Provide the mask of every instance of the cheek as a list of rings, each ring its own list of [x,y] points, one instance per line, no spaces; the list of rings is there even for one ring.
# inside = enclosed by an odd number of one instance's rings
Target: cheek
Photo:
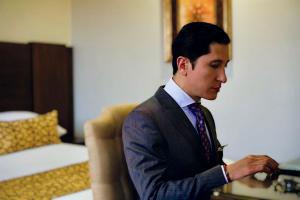
[[[196,82],[200,85],[206,86],[204,85],[209,85],[209,84],[211,81],[211,77],[210,75],[206,73],[201,73],[203,74],[193,77],[195,81],[198,81]]]
[[[193,76],[195,77],[191,77],[190,82],[191,85],[192,83],[194,90],[195,90],[199,92],[200,91],[204,92],[207,88],[207,84],[208,86],[206,78],[202,76]]]
[[[211,88],[214,84],[214,80],[213,76],[206,75],[208,76],[202,76],[198,81],[198,89],[199,89],[204,93],[209,93],[211,92]]]
[[[194,89],[198,91],[207,92],[207,91],[211,86],[214,81],[214,77],[212,73],[209,72],[211,71],[203,70],[194,70],[193,72],[189,74],[189,79],[188,77],[189,82],[189,86],[190,84]]]

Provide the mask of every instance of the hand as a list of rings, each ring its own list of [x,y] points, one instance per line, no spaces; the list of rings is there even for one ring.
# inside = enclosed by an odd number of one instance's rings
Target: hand
[[[227,171],[231,180],[237,180],[249,175],[252,175],[258,172],[265,172],[268,174],[276,173],[279,171],[277,162],[271,158],[265,155],[250,155],[232,164],[226,166],[227,170]]]
[[[252,175],[248,176],[247,176],[243,178],[237,181],[239,182],[246,185],[251,188],[267,188],[271,186],[272,184],[272,180],[270,179],[265,179],[264,181],[258,180]]]

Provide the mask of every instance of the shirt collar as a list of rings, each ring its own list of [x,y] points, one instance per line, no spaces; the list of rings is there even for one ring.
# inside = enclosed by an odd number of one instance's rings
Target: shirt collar
[[[164,89],[176,102],[181,108],[185,107],[195,102],[185,91],[178,86],[172,78],[170,78],[170,79],[166,84],[164,88]]]

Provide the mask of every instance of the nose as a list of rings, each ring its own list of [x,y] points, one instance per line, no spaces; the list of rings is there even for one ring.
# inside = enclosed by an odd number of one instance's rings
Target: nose
[[[227,82],[227,78],[225,70],[225,67],[223,67],[219,68],[219,70],[217,80],[221,82],[222,83],[226,83]]]

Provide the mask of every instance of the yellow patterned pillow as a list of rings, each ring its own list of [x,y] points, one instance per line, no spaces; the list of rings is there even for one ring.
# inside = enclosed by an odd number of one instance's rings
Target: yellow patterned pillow
[[[18,151],[29,148],[36,147],[48,144],[60,143],[61,142],[58,135],[57,128],[58,121],[57,118],[57,112],[58,111],[54,110],[50,112],[33,118],[23,120],[11,121],[0,121],[0,155],[3,154]]]

